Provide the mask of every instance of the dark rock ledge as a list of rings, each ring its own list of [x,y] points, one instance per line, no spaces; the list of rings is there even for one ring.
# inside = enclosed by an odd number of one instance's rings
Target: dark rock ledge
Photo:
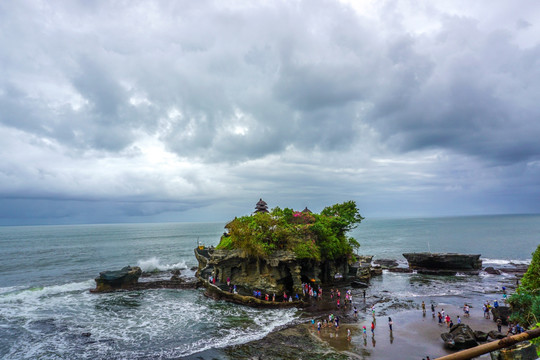
[[[187,281],[179,277],[177,273],[173,274],[170,280],[159,280],[142,282],[138,282],[139,277],[143,274],[140,267],[135,267],[127,266],[119,270],[113,271],[105,271],[100,273],[100,276],[95,279],[96,284],[96,288],[89,291],[93,293],[102,293],[125,290],[126,291],[167,288],[172,289],[191,289],[199,287],[201,285],[199,281],[195,279]]]

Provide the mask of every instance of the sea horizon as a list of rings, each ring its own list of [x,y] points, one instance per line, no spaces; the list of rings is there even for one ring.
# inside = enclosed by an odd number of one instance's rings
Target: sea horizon
[[[195,221],[184,221],[180,220],[174,221],[148,221],[96,222],[85,222],[63,223],[43,223],[21,224],[0,224],[0,228],[11,227],[53,226],[75,226],[98,225],[147,224],[173,224],[177,223],[186,224],[209,224],[226,223],[232,220],[231,218],[223,220]],[[497,213],[487,214],[473,214],[435,215],[431,216],[427,215],[409,216],[406,215],[402,216],[378,216],[370,217],[364,216],[363,222],[375,220],[400,220],[415,219],[419,220],[424,219],[447,219],[472,218],[495,217],[520,216],[540,216],[540,213]]]

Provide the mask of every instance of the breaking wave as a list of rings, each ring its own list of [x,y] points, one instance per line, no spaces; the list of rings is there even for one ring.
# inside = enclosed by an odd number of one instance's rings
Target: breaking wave
[[[483,266],[487,264],[496,265],[512,265],[510,264],[526,265],[530,264],[531,260],[532,259],[524,260],[517,260],[499,259],[481,258]]]
[[[177,263],[173,264],[162,264],[160,260],[156,256],[146,260],[139,260],[137,264],[141,269],[141,270],[145,272],[164,271],[180,269],[178,270],[187,269],[186,261],[181,261]]]

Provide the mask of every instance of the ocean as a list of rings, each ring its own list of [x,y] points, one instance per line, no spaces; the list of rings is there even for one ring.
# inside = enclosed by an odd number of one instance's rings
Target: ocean
[[[205,298],[202,290],[152,290],[98,294],[88,292],[95,286],[94,278],[102,271],[119,269],[127,265],[139,266],[145,271],[155,271],[168,278],[172,269],[180,269],[183,276],[193,276],[192,267],[198,265],[192,252],[198,243],[217,245],[224,228],[224,223],[117,224],[95,225],[0,227],[0,359],[176,359],[194,355],[208,349],[219,348],[262,338],[276,328],[305,320],[305,312],[297,309],[255,309]],[[402,219],[367,219],[349,234],[362,243],[358,253],[379,258],[393,258],[404,264],[403,252],[456,252],[481,254],[485,266],[504,267],[514,263],[528,263],[540,241],[540,215],[493,216]],[[368,296],[385,296],[415,303],[427,299],[459,305],[464,301],[477,302],[493,297],[501,283],[514,283],[513,275],[488,275],[443,277],[385,272],[382,277],[373,279]]]

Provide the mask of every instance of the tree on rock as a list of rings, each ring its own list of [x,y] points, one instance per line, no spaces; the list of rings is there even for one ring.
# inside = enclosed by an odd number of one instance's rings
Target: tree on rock
[[[357,226],[363,218],[359,213],[355,201],[350,201],[325,208],[319,215],[310,211],[296,211],[287,208],[283,209],[276,207],[269,213],[266,207],[266,203],[261,199],[257,205],[255,213],[251,216],[245,216],[236,218],[226,225],[229,235],[221,239],[218,249],[241,249],[254,256],[263,257],[277,250],[283,250],[293,252],[298,259],[311,259],[317,261],[333,260],[346,257],[353,259],[353,249],[361,246],[354,238],[345,236],[347,232]]]

